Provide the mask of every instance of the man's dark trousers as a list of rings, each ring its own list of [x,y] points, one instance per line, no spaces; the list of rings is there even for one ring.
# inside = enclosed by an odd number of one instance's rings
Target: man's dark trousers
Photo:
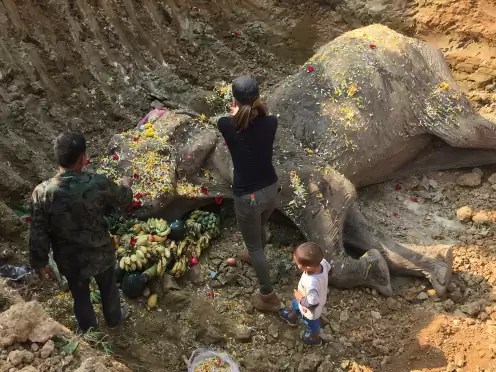
[[[94,329],[98,329],[98,324],[97,320],[90,297],[90,278],[84,279],[67,276],[69,286],[74,302],[73,309],[79,328],[83,333],[87,332],[90,328]],[[103,272],[95,275],[95,279],[100,291],[103,311],[107,326],[114,327],[118,325],[122,317],[120,303],[120,297],[116,282],[116,277],[115,266],[113,265]]]

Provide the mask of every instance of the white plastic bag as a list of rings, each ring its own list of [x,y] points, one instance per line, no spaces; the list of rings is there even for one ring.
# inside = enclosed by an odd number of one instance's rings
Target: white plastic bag
[[[228,354],[215,352],[216,351],[205,349],[196,349],[192,354],[188,362],[188,372],[239,372],[239,367],[232,359]],[[219,363],[222,367],[216,367],[216,363],[210,363],[216,358],[220,359],[224,363]],[[207,365],[211,365],[214,364],[210,369],[205,369]]]

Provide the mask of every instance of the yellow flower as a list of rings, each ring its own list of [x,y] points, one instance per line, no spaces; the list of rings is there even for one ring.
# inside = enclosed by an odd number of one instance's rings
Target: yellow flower
[[[203,112],[199,117],[200,118],[198,118],[200,122],[205,122],[209,119],[208,118]]]
[[[348,96],[351,97],[352,97],[357,93],[358,89],[357,85],[355,84],[354,84],[350,86],[348,90]]]
[[[155,136],[155,130],[154,132],[153,128],[149,128],[144,131],[144,133],[145,137],[149,137],[150,138]]]
[[[152,128],[153,124],[152,126],[152,123],[148,123],[150,122],[147,123],[143,126],[147,129]]]
[[[444,91],[448,90],[450,87],[449,83],[442,81],[444,82],[442,82],[438,85],[439,89],[443,90]]]

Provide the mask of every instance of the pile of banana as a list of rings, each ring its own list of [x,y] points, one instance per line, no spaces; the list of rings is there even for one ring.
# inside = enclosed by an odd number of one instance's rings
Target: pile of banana
[[[186,223],[189,230],[187,234],[193,238],[198,238],[203,235],[207,234],[211,238],[217,237],[220,233],[220,217],[214,213],[200,210],[194,210],[190,215]]]
[[[166,271],[178,279],[187,271],[190,260],[199,258],[203,250],[209,246],[211,240],[220,234],[220,218],[213,213],[196,210],[192,212],[186,223],[187,227],[186,238],[178,242],[167,239],[171,229],[165,220],[152,218],[144,222],[138,222],[131,226],[127,232],[121,236],[114,236],[114,240],[117,247],[116,251],[120,268],[129,272],[142,271],[141,277],[145,282],[156,276],[160,276]]]

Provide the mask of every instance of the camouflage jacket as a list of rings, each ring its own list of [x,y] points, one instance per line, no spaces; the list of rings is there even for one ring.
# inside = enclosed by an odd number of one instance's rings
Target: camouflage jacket
[[[30,264],[35,270],[48,265],[48,254],[51,247],[60,273],[67,277],[88,278],[102,272],[115,263],[115,252],[110,237],[105,217],[114,209],[128,205],[132,200],[132,192],[130,188],[118,185],[102,175],[78,171],[66,171],[58,174],[53,178],[38,185],[32,194],[31,207],[31,219],[29,239]]]

